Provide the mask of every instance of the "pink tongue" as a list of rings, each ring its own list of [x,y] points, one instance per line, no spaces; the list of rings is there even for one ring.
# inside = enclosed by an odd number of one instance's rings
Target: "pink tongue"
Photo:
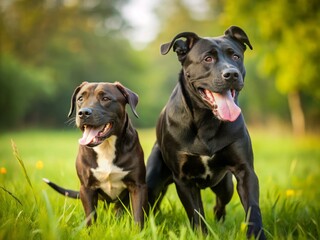
[[[92,142],[92,141],[98,134],[102,129],[105,126],[103,126],[99,128],[87,127],[86,127],[83,133],[83,135],[81,139],[79,139],[79,144],[83,145],[87,145]]]
[[[233,122],[234,121],[237,119],[241,112],[241,110],[235,103],[232,97],[231,92],[232,91],[227,91],[226,93],[222,94],[212,92],[212,94],[217,105],[218,106],[217,109],[219,115],[222,120],[227,121]]]

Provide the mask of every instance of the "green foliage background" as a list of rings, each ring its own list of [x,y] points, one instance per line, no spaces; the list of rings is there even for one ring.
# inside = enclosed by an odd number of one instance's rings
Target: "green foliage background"
[[[159,52],[159,45],[169,41],[178,33],[184,31],[193,31],[202,36],[213,36],[222,35],[225,29],[231,25],[238,25],[246,31],[254,47],[253,51],[247,50],[245,62],[247,68],[246,85],[240,97],[240,103],[248,123],[266,126],[281,122],[287,126],[294,108],[299,108],[305,117],[307,129],[318,129],[320,94],[319,76],[320,36],[320,14],[319,5],[316,0],[263,0],[259,1],[247,0],[232,1],[208,0],[187,1],[179,0],[159,0],[154,10],[159,22],[158,37],[141,50],[133,48],[127,33],[132,27],[124,18],[122,10],[131,0],[91,1],[69,1],[16,0],[0,2],[0,45],[1,49],[0,74],[0,108],[2,112],[0,123],[1,129],[31,127],[68,127],[66,115],[68,111],[70,98],[74,88],[83,81],[119,81],[140,95],[138,110],[141,119],[135,120],[135,125],[141,127],[150,127],[154,126],[159,113],[166,102],[176,82],[180,67],[174,52],[162,57]],[[288,96],[295,96],[301,102],[301,106],[292,106],[288,104]],[[141,19],[145,15],[141,12]]]

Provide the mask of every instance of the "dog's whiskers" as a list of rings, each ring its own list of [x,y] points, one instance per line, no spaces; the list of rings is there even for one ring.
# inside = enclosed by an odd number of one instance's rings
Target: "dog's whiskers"
[[[70,125],[68,126],[72,125],[75,125],[75,119],[77,118],[73,117],[71,118],[66,121],[65,120],[65,124]]]

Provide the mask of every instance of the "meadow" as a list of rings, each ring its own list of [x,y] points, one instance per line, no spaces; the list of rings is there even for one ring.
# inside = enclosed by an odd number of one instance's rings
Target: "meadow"
[[[170,239],[245,239],[246,222],[244,212],[236,192],[228,206],[226,219],[224,223],[214,221],[213,208],[216,199],[210,190],[204,190],[202,194],[209,234],[205,235],[191,229],[184,210],[172,185],[163,200],[160,212],[155,212],[146,217],[145,228],[141,231],[133,222],[130,213],[122,216],[115,216],[112,205],[106,209],[101,202],[98,209],[98,219],[95,225],[89,229],[85,227],[83,210],[80,200],[69,199],[56,193],[43,182],[41,178],[47,178],[67,188],[78,189],[79,183],[75,170],[74,164],[78,146],[77,141],[81,133],[75,130],[33,130],[2,133],[0,137],[0,239],[134,239],[151,239],[155,240]],[[268,129],[250,129],[255,155],[255,169],[260,181],[260,202],[266,236],[270,239],[320,239],[320,136],[315,134],[300,138],[295,138],[289,133],[282,130],[276,131]],[[146,159],[149,154],[155,138],[153,129],[140,129],[139,133]]]

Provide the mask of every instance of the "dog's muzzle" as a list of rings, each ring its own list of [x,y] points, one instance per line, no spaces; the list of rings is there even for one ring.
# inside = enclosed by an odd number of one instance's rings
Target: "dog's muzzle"
[[[112,122],[102,123],[104,124],[95,125],[92,120],[92,116],[93,112],[91,108],[81,108],[78,112],[78,119],[79,117],[78,127],[82,130],[83,134],[82,138],[79,139],[79,144],[87,146],[92,147],[96,146],[102,143],[110,134],[110,132],[113,126]]]

